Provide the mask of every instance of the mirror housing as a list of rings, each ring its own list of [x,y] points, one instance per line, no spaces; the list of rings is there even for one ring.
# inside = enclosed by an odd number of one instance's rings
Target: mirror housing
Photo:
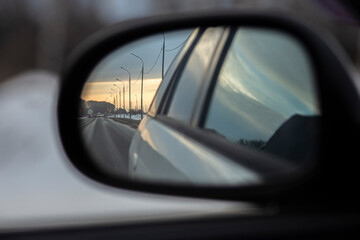
[[[335,182],[331,177],[332,171],[341,169],[346,172],[354,171],[348,165],[338,166],[336,159],[341,158],[350,158],[356,148],[355,143],[336,142],[332,139],[344,139],[348,138],[359,139],[360,111],[359,94],[353,81],[350,76],[335,44],[326,42],[307,27],[287,17],[281,17],[269,14],[256,13],[226,12],[206,12],[145,18],[121,23],[100,32],[91,37],[76,49],[64,66],[61,76],[62,84],[59,98],[58,113],[58,120],[61,139],[66,152],[74,166],[82,173],[94,180],[111,186],[149,192],[187,196],[223,199],[236,199],[257,201],[261,202],[276,199],[286,199],[290,196],[295,196],[299,199],[306,198],[307,194],[316,195],[317,187],[321,186],[323,190],[331,193],[331,189],[328,185]],[[245,26],[271,28],[291,34],[302,43],[310,55],[314,70],[322,115],[320,135],[320,145],[316,161],[298,174],[292,174],[279,181],[273,181],[263,185],[236,187],[190,187],[130,181],[101,169],[91,158],[84,145],[79,129],[77,119],[77,109],[80,93],[85,82],[91,72],[101,60],[112,51],[119,47],[143,37],[156,33],[173,30],[196,27],[215,26],[219,25],[234,26],[247,25]],[[337,180],[336,184],[347,184],[353,177],[350,173],[347,178]]]

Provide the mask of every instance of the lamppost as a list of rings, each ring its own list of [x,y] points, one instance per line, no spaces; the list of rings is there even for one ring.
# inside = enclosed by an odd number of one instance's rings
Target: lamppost
[[[120,68],[122,69],[128,73],[129,77],[129,108],[130,120],[131,118],[131,76],[129,71],[123,67]]]
[[[109,92],[110,98],[110,102],[109,107],[110,105],[109,110],[109,114],[111,112],[110,109],[112,104],[111,103],[114,92],[109,91],[111,92]],[[111,88],[111,90],[112,90],[112,89]]]
[[[118,85],[114,84],[113,85],[119,89],[119,109],[121,109],[121,89]],[[121,115],[120,116],[121,118]]]
[[[115,106],[114,110],[115,114],[117,110],[116,111],[117,107],[118,106],[116,106],[118,101],[117,100],[117,94],[116,90],[115,90],[112,88],[110,89],[115,92],[113,92],[114,96],[114,102],[113,100],[114,104],[114,108]],[[116,117],[118,116],[116,115],[115,115]]]
[[[106,115],[107,116],[108,102],[106,101],[110,98],[108,97],[106,97],[105,100],[105,108],[106,108],[104,113],[104,117]]]
[[[130,53],[134,56],[140,60],[142,64],[141,77],[141,121],[143,118],[143,83],[144,67],[144,63],[141,57],[140,57],[133,53]]]
[[[136,99],[135,112],[139,111],[138,110],[138,102],[137,95],[135,95]]]
[[[126,95],[125,91],[126,91],[124,83],[123,84],[122,80],[116,79],[116,80],[121,82],[123,87],[123,108],[125,111],[126,107],[126,103],[125,98],[126,100]],[[125,112],[124,115],[125,117]]]

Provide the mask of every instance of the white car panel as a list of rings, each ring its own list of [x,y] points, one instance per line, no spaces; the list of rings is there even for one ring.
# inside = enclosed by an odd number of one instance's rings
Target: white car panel
[[[261,183],[262,179],[258,174],[244,167],[187,137],[177,131],[170,128],[150,117],[143,118],[143,120],[133,138],[129,152],[130,161],[129,168],[130,175],[135,179],[157,181],[168,181],[176,183],[205,184],[212,186],[217,185],[245,185]]]

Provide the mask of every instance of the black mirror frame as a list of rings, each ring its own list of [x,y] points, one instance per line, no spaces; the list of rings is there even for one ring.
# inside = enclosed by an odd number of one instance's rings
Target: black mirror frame
[[[95,181],[111,186],[140,191],[185,196],[221,199],[246,200],[260,202],[275,200],[285,201],[291,196],[303,199],[305,194],[314,194],[319,186],[328,189],[325,185],[331,171],[335,165],[327,158],[333,154],[341,155],[341,149],[345,146],[338,146],[334,147],[329,138],[342,136],[340,129],[329,134],[329,129],[333,128],[339,122],[348,128],[355,128],[354,134],[358,137],[359,121],[359,113],[355,110],[359,105],[359,96],[345,66],[329,45],[316,34],[307,27],[287,17],[280,17],[274,14],[241,12],[237,11],[209,11],[184,14],[166,15],[141,19],[120,23],[96,34],[91,37],[75,50],[66,63],[61,74],[61,87],[58,106],[58,121],[60,134],[63,146],[71,162],[79,171]],[[263,186],[235,187],[186,187],[134,182],[108,173],[102,170],[92,161],[83,144],[78,126],[77,111],[77,106],[82,88],[89,74],[99,61],[113,50],[129,42],[148,35],[161,32],[184,28],[207,26],[217,26],[222,25],[233,26],[244,25],[248,26],[272,28],[289,33],[298,39],[308,51],[313,63],[323,121],[320,139],[320,148],[317,162],[301,174],[289,176],[286,182],[272,182]],[[338,111],[333,110],[333,103],[340,107],[341,119]]]

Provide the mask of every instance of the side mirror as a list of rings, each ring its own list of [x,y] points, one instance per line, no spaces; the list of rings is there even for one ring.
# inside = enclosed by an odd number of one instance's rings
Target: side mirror
[[[190,196],[235,199],[266,199],[285,195],[295,189],[310,189],[332,165],[329,156],[343,153],[348,146],[343,143],[334,144],[330,139],[340,139],[345,136],[343,130],[347,128],[354,137],[359,137],[359,95],[343,64],[325,42],[307,28],[292,20],[269,15],[233,13],[206,13],[143,19],[119,24],[96,35],[79,47],[66,64],[62,76],[62,84],[58,112],[60,132],[63,144],[72,163],[83,173],[94,180],[113,186],[145,191]]]

